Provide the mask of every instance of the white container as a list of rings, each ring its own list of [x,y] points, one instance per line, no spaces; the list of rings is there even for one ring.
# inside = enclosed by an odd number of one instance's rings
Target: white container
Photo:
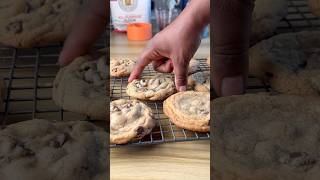
[[[127,28],[127,24],[129,23],[133,23],[140,22],[150,23],[151,9],[151,0],[110,0],[111,16],[112,24],[114,28],[115,31],[121,32],[125,32]]]

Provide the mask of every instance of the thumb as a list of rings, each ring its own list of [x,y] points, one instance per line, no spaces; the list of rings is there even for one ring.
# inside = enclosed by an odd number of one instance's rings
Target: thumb
[[[181,92],[182,91],[186,91],[187,87],[187,83],[188,67],[188,63],[184,62],[184,60],[175,60],[177,61],[173,61],[174,68],[175,80],[176,89]]]

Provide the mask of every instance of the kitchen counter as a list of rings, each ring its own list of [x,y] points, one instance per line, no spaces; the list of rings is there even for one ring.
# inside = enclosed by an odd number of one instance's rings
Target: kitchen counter
[[[170,143],[166,143],[155,145],[150,145],[130,147],[127,146],[118,148],[112,148],[110,151],[110,172],[111,180],[139,180],[143,179],[162,180],[178,180],[176,179],[191,180],[210,180],[210,144],[209,140],[202,140],[200,141],[176,142]],[[139,42],[127,41],[126,34],[116,33],[111,33],[110,38],[110,57],[126,57],[137,58],[145,46],[147,42]],[[209,38],[202,40],[200,47],[196,53],[194,58],[206,58],[209,56],[210,48]]]
[[[152,145],[133,147],[126,147],[114,148],[110,150],[110,174],[111,180],[169,180],[208,180],[210,179],[210,144],[208,140],[200,140],[202,141],[180,142],[168,143],[156,145]]]
[[[123,56],[127,57],[138,58],[143,49],[146,45],[148,41],[128,41],[125,33],[118,33],[112,32],[110,35],[110,56],[113,57]],[[210,40],[211,39],[207,38],[206,39],[202,39],[201,45],[195,54],[194,57],[198,59],[206,59],[210,54]]]

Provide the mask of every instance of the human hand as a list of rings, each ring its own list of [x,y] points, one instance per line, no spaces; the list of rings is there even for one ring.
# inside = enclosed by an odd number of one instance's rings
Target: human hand
[[[136,66],[130,76],[128,80],[130,82],[135,79],[139,78],[139,77],[146,66],[152,62],[154,69],[159,72],[168,73],[173,71],[175,76],[175,83],[177,91],[185,91],[187,86],[188,65],[190,60],[193,56],[200,44],[201,40],[200,33],[209,21],[210,13],[210,0],[206,0],[204,1],[191,1],[190,5],[179,15],[177,19],[164,29],[153,37],[144,50],[139,58]]]
[[[85,1],[83,7],[79,12],[75,19],[70,33],[66,40],[58,61],[61,66],[67,65],[74,59],[89,52],[90,48],[106,29],[108,18],[107,11],[108,9],[106,0],[91,0],[89,1]]]
[[[154,37],[149,43],[141,55],[135,68],[131,74],[129,78],[129,82],[139,77],[142,72],[147,65],[152,62],[153,67],[156,71],[164,73],[169,73],[173,71],[175,76],[175,84],[178,91],[185,91],[187,83],[188,67],[190,59],[192,58],[198,47],[200,43],[200,36],[198,32],[188,32],[185,27],[179,26],[180,24],[176,23],[170,25],[162,31],[156,35]]]

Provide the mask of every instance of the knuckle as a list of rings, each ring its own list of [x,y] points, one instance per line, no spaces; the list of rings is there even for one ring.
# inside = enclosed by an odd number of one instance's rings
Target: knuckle
[[[182,85],[186,84],[187,81],[186,78],[182,77],[176,77],[175,81],[177,85]]]
[[[145,60],[143,59],[146,59],[148,56],[147,52],[145,51],[143,52],[141,53],[143,54],[141,54],[139,59],[138,62],[141,63]]]
[[[153,44],[156,44],[152,41],[148,42],[148,43],[146,47],[146,50],[154,49],[155,45]]]

